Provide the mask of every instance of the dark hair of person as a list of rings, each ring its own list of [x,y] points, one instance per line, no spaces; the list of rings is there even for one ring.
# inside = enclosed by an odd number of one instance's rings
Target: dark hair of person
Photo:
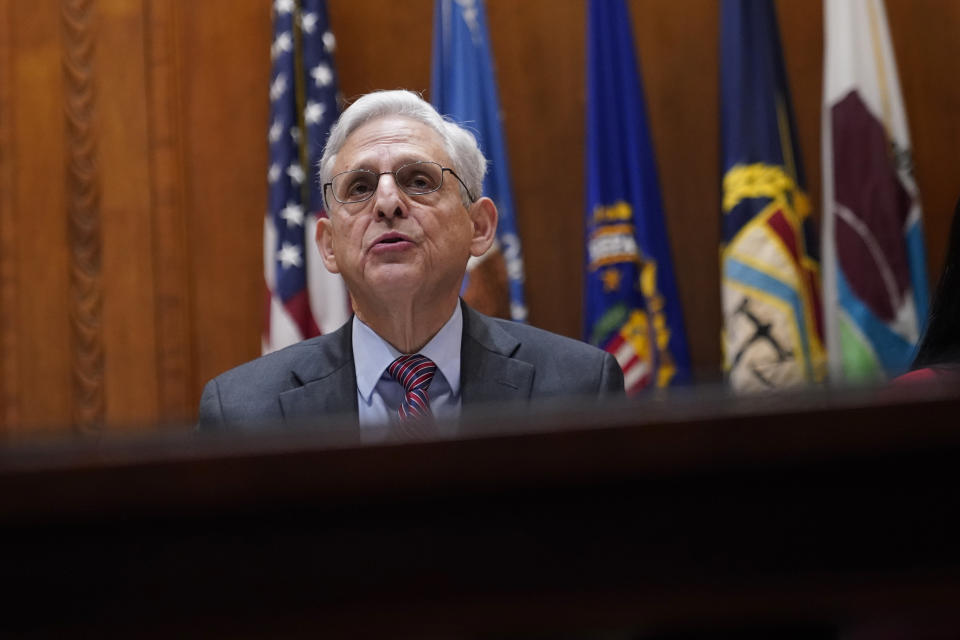
[[[916,369],[943,364],[960,364],[960,201],[958,201],[954,211],[945,263],[931,307],[927,327],[920,344],[912,368]]]

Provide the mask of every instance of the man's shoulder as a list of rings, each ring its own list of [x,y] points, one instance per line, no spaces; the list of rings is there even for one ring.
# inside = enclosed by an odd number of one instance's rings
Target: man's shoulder
[[[333,333],[306,340],[247,362],[222,373],[207,383],[202,394],[198,417],[198,427],[203,430],[214,430],[227,425],[238,426],[248,425],[259,426],[278,422],[283,419],[280,397],[312,382],[337,374],[342,377],[344,368],[352,364],[352,351],[350,347],[349,324]]]
[[[281,371],[289,371],[292,364],[301,359],[312,348],[308,343],[317,339],[313,338],[255,358],[234,367],[221,373],[214,378],[219,384],[255,379],[262,384],[273,377],[271,374]]]
[[[597,357],[602,356],[605,352],[590,344],[527,324],[498,318],[488,318],[500,329],[509,334],[520,342],[520,348],[541,349],[551,352],[555,352],[570,354],[576,356],[588,356]]]
[[[252,381],[260,389],[278,384],[285,386],[292,382],[291,377],[303,377],[305,371],[311,377],[324,374],[322,370],[325,366],[339,367],[343,365],[350,354],[349,344],[344,345],[344,330],[349,337],[349,323],[335,332],[308,339],[259,357],[239,365],[216,376],[215,380],[222,385],[245,384]]]
[[[520,322],[487,316],[468,307],[468,324],[466,331],[475,339],[495,349],[511,351],[522,350],[545,351],[549,353],[568,354],[575,356],[601,357],[606,352],[586,343]]]
[[[467,317],[468,327],[465,333],[465,339],[471,339],[489,352],[532,365],[534,371],[533,394],[543,396],[566,394],[623,394],[623,379],[621,370],[615,359],[607,352],[589,344],[525,324],[486,316],[470,309]]]

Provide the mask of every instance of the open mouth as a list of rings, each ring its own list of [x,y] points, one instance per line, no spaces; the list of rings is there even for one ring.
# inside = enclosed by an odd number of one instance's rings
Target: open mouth
[[[410,241],[408,238],[399,233],[390,233],[384,235],[375,242],[373,246],[388,245],[393,245],[401,243],[409,243]]]

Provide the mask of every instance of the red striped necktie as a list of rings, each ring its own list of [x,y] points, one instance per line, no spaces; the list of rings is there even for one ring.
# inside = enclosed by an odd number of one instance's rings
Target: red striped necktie
[[[433,378],[437,368],[435,363],[428,358],[420,354],[402,355],[389,365],[387,371],[393,378],[403,386],[405,393],[405,397],[398,410],[401,419],[427,417],[432,415],[429,403],[428,388]]]

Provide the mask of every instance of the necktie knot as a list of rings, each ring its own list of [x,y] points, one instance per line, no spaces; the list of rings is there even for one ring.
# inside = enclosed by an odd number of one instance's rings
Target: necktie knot
[[[428,358],[420,354],[411,354],[398,357],[388,367],[388,372],[404,389],[405,395],[404,400],[398,410],[401,419],[431,415],[429,404],[428,388],[433,378],[437,368],[435,363]]]

